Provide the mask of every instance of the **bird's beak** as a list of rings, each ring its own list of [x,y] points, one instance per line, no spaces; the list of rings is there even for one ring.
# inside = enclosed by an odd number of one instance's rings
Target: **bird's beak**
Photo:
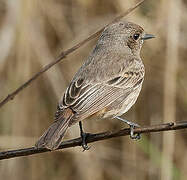
[[[155,36],[151,34],[146,34],[140,39],[145,40],[147,40],[153,38],[155,38]]]

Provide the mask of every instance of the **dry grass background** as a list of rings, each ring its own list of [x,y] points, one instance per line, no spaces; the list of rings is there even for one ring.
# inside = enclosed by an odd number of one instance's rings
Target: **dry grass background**
[[[115,16],[123,12],[137,1],[127,0],[42,0],[0,0],[0,99],[4,97],[28,79],[43,66],[52,61],[63,50],[67,49],[94,32],[100,27],[112,20]],[[56,152],[20,158],[5,160],[0,163],[0,179],[8,179],[20,180],[25,179],[32,180],[51,179],[56,180],[60,179],[67,180],[75,179],[88,180],[134,180],[138,179],[147,180],[187,180],[187,152],[186,129],[174,132],[157,133],[143,136],[142,140],[137,142],[131,140],[127,137],[122,137],[105,141],[94,143],[89,151],[82,153],[82,148],[74,148]],[[142,56],[146,69],[146,76],[142,91],[137,103],[124,117],[129,120],[133,120],[142,125],[156,124],[169,121],[186,120],[187,114],[187,68],[187,24],[187,4],[185,0],[146,0],[142,6],[126,18],[140,25],[149,33],[154,34],[158,37],[145,43],[142,52]],[[32,146],[53,120],[53,115],[56,110],[57,102],[73,76],[89,54],[97,40],[93,40],[69,56],[61,63],[52,68],[10,102],[0,109],[0,150]],[[126,125],[116,120],[105,120],[101,121],[88,121],[83,124],[87,132],[100,132],[106,130],[119,129]],[[78,125],[71,128],[68,132],[65,139],[79,136]]]

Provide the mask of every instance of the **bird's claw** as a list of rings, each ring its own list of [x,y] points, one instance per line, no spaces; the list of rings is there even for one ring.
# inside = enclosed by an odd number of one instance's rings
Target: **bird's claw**
[[[130,138],[134,140],[138,140],[142,138],[141,137],[140,133],[137,133],[135,136],[134,131],[135,127],[136,127],[138,126],[130,125]],[[140,127],[139,124],[138,127]]]
[[[83,152],[90,149],[90,148],[87,144],[86,140],[89,135],[89,133],[86,133],[82,132],[81,135],[82,141],[82,145],[81,143],[83,150]]]

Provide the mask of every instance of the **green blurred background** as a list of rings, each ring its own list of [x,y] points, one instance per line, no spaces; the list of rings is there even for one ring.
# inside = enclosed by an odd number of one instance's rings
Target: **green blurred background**
[[[0,0],[0,100],[21,85],[44,66],[53,60],[64,50],[71,47],[91,34],[136,3],[138,1],[125,0],[23,0]],[[0,179],[5,180],[44,180],[70,180],[74,179],[89,180],[174,180],[187,180],[187,174],[187,135],[186,130],[171,132],[163,132],[144,135],[140,141],[133,141],[128,137],[121,137],[93,143],[90,150],[83,153],[81,147],[72,148],[60,151],[0,161]],[[125,18],[142,26],[149,33],[155,34],[156,38],[144,43],[141,55],[146,68],[146,75],[142,91],[135,106],[123,117],[129,120],[134,121],[143,126],[166,122],[186,120],[187,114],[187,59],[187,2],[183,0],[146,0],[143,5]],[[95,38],[52,68],[19,94],[14,100],[8,103],[0,109],[0,151],[11,149],[28,147],[33,146],[39,137],[53,120],[53,116],[56,110],[57,103],[75,73],[87,57],[97,41]],[[117,130],[127,125],[119,121],[109,119],[101,121],[85,121],[84,125],[85,131],[94,133],[109,130]],[[79,128],[76,124],[68,132],[65,139],[71,139],[79,136]]]

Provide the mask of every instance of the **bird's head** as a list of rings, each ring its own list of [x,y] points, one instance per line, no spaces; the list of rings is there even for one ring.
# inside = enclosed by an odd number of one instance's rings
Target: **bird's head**
[[[121,50],[128,51],[125,53],[131,53],[135,55],[139,55],[140,53],[141,48],[144,41],[145,40],[150,39],[155,37],[154,35],[150,34],[146,34],[143,28],[140,26],[131,22],[124,21],[120,21],[106,27],[101,36],[100,39],[103,42],[101,43],[105,43],[109,46],[114,47],[114,46]]]

